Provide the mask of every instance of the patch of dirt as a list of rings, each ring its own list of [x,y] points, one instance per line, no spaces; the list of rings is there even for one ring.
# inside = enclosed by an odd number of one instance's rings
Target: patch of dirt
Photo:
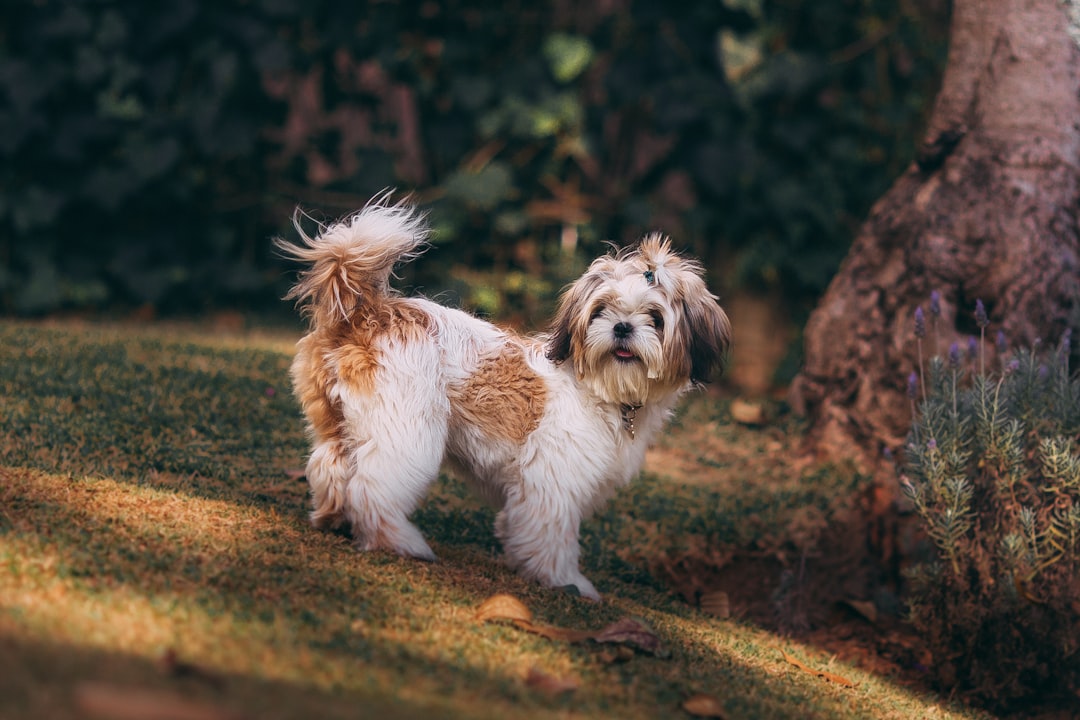
[[[815,508],[788,513],[787,527],[777,528],[771,550],[735,550],[727,548],[701,548],[678,557],[664,557],[651,564],[652,572],[686,603],[704,611],[719,607],[729,616],[819,648],[839,660],[918,691],[935,692],[932,658],[921,636],[903,620],[905,598],[904,569],[918,554],[922,538],[915,515],[898,511],[899,490],[893,478],[867,478],[850,497],[838,497],[823,527],[823,515]],[[779,503],[784,490],[821,479],[819,462],[801,448],[802,435],[794,421],[781,415],[778,403],[763,401],[764,423],[756,412],[731,412],[731,392],[713,389],[688,401],[670,430],[648,454],[645,470],[671,482],[718,490],[744,491],[748,483],[776,489]],[[1054,697],[1010,717],[1026,720],[1065,720],[1077,717],[1075,697]],[[748,420],[742,425],[732,418],[741,415]]]
[[[788,564],[774,557],[737,555],[721,566],[696,563],[693,558],[683,558],[671,567],[672,573],[660,578],[689,605],[702,608],[702,599],[718,592],[726,593],[732,618],[741,619],[778,634],[796,638],[832,654],[838,659],[910,687],[931,690],[930,658],[917,633],[900,619],[900,600],[895,590],[884,584],[874,592],[870,578],[876,574],[867,562],[832,563],[819,558]]]
[[[837,510],[826,527],[814,526],[815,515],[794,512],[789,527],[777,531],[795,540],[791,545],[804,548],[802,555],[776,552],[719,552],[667,559],[653,571],[689,605],[700,607],[702,598],[725,592],[731,616],[813,645],[842,660],[912,688],[931,689],[930,657],[914,630],[902,621],[902,559],[911,548],[911,519],[896,515],[890,488],[868,481],[857,497],[837,498]],[[741,426],[715,409],[726,406],[723,392],[712,390],[704,397],[690,401],[669,433],[647,455],[646,470],[673,482],[710,487],[718,490],[751,480],[787,488],[804,480],[817,462],[801,450],[801,438],[767,401],[763,406],[767,420],[763,425]]]
[[[776,422],[778,411],[771,403],[760,403],[763,422],[748,429],[733,422],[728,407],[729,393],[721,389],[711,388],[705,392],[690,398],[671,427],[647,453],[644,470],[680,483],[695,485],[707,484],[720,490],[725,482],[750,476],[781,481],[794,480],[815,461],[813,457],[801,451],[797,435]],[[716,408],[726,408],[719,414]]]

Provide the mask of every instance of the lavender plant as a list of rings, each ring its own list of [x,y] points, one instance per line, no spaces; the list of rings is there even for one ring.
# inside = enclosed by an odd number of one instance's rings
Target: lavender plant
[[[911,568],[910,620],[926,639],[933,654],[936,677],[943,689],[959,689],[995,707],[1006,708],[1052,693],[1074,694],[1080,686],[1080,459],[1077,442],[1080,431],[1080,378],[1069,373],[1071,338],[1068,331],[1050,352],[1040,347],[1009,352],[1004,333],[997,332],[998,370],[987,370],[986,331],[990,321],[980,300],[974,314],[981,336],[970,343],[966,357],[954,342],[944,359],[935,355],[907,381],[915,412],[902,477],[904,491],[922,522],[933,557]],[[915,334],[920,353],[925,326],[921,311],[916,314]]]

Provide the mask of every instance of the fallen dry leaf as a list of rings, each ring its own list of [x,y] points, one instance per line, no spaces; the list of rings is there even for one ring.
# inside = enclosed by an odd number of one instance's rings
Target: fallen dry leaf
[[[738,399],[733,399],[730,405],[729,411],[733,420],[740,424],[751,426],[756,426],[765,424],[766,420],[766,415],[762,405],[745,401]]]
[[[591,636],[594,641],[600,643],[614,643],[632,646],[654,655],[662,652],[662,645],[659,638],[652,629],[641,620],[633,618],[623,618],[609,625]]]
[[[839,685],[850,688],[856,687],[856,684],[850,680],[842,676],[824,671],[814,670],[803,663],[796,658],[781,650],[782,657],[790,664],[793,665],[803,671]]]
[[[519,629],[554,640],[574,643],[589,639],[591,633],[553,626],[534,623],[531,611],[518,599],[508,594],[499,594],[492,597],[482,603],[477,612],[477,619],[483,622],[503,620],[509,620]]]
[[[685,700],[682,704],[682,708],[688,713],[697,717],[716,718],[725,718],[726,716],[722,705],[719,699],[711,695],[705,694],[696,694]]]
[[[240,720],[245,716],[214,706],[184,699],[170,693],[94,683],[83,683],[75,689],[74,700],[80,716],[113,720]]]
[[[723,591],[711,591],[702,595],[700,601],[700,609],[707,614],[723,619],[728,619],[730,616],[730,601],[727,593]]]
[[[525,679],[526,686],[552,696],[558,695],[574,691],[580,687],[581,681],[574,676],[559,677],[548,674],[534,667],[529,670]]]
[[[624,618],[598,631],[578,630],[550,625],[535,623],[531,611],[518,599],[505,593],[489,598],[478,608],[476,618],[482,622],[508,620],[517,628],[552,640],[573,643],[578,643],[590,640],[600,643],[610,643],[628,645],[655,655],[661,654],[663,650],[659,637],[642,621],[632,618]]]
[[[491,597],[481,604],[477,612],[477,619],[483,622],[494,620],[503,620],[522,621],[531,623],[533,617],[531,612],[519,599],[507,594],[498,594]]]

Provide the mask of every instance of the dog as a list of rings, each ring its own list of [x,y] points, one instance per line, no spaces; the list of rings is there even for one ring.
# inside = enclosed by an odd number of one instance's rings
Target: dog
[[[312,498],[312,523],[322,530],[348,524],[359,550],[383,550],[430,561],[436,556],[409,518],[443,468],[461,477],[498,510],[494,528],[510,567],[529,579],[554,588],[575,586],[582,597],[598,601],[601,595],[579,569],[579,524],[640,472],[648,448],[683,394],[722,369],[731,334],[729,318],[705,285],[701,263],[675,253],[667,237],[650,233],[633,247],[615,250],[593,261],[585,273],[562,293],[549,334],[525,337],[422,297],[406,297],[389,286],[395,266],[420,254],[430,233],[423,214],[406,202],[393,202],[383,193],[350,217],[321,227],[315,238],[307,235],[294,215],[299,242],[276,241],[281,254],[303,265],[286,299],[295,300],[309,324],[291,364],[291,380],[306,419],[312,448],[306,471]]]

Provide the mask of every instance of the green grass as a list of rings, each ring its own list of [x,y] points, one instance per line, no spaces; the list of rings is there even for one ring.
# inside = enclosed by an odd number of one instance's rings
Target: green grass
[[[416,518],[441,559],[433,564],[353,551],[346,535],[316,532],[306,523],[306,485],[286,473],[303,466],[306,449],[299,412],[288,390],[289,343],[265,338],[233,339],[163,331],[0,323],[0,717],[85,718],[84,688],[103,687],[123,704],[138,690],[180,697],[254,718],[329,717],[689,718],[678,706],[695,692],[719,697],[729,718],[974,718],[983,716],[920,694],[740,621],[710,618],[680,602],[656,578],[655,563],[686,548],[768,546],[785,513],[828,508],[831,497],[853,480],[823,470],[765,483],[751,462],[729,471],[722,484],[644,477],[583,529],[585,567],[607,599],[599,605],[524,582],[500,566],[490,513],[453,482],[444,481]],[[626,615],[644,618],[669,649],[664,657],[641,654],[617,663],[600,646],[559,643],[505,625],[477,623],[474,611],[484,599],[501,591],[519,597],[543,623],[595,630]],[[523,681],[531,669],[580,680],[579,689],[554,696]],[[857,683],[853,689],[833,684],[784,662],[780,651]],[[700,408],[679,418],[673,437],[716,419]],[[185,673],[161,661],[167,651],[197,670]]]

